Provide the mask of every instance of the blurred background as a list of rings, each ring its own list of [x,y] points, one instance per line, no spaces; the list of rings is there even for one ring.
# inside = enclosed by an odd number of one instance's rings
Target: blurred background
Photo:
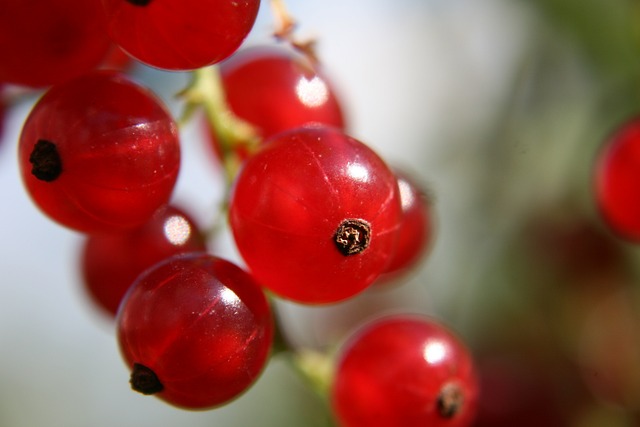
[[[611,236],[594,212],[591,188],[592,165],[601,144],[617,125],[637,113],[640,97],[640,2],[633,0],[539,0],[535,2],[496,0],[287,0],[287,6],[300,23],[299,36],[317,38],[319,58],[341,94],[351,134],[374,148],[392,165],[411,171],[433,196],[436,228],[432,247],[421,265],[398,285],[369,291],[346,303],[321,308],[278,302],[289,341],[300,347],[324,350],[339,344],[354,327],[379,312],[408,311],[434,315],[461,335],[476,356],[484,393],[476,426],[640,426],[640,249]],[[16,145],[22,124],[38,94],[31,94],[6,111],[0,155],[0,427],[194,426],[328,426],[330,421],[323,404],[284,360],[274,359],[252,389],[228,406],[208,412],[187,412],[130,391],[127,370],[118,352],[111,322],[94,308],[81,287],[77,254],[82,237],[51,222],[34,207],[20,183],[16,159]],[[188,125],[181,130],[185,157],[174,199],[206,226],[214,220],[223,189],[222,173],[203,143],[200,126]],[[167,73],[139,66],[131,74],[157,92],[177,115],[182,107],[173,96],[189,81],[186,73]],[[273,20],[265,1],[247,45],[272,42]],[[241,263],[227,232],[213,242],[214,253]]]

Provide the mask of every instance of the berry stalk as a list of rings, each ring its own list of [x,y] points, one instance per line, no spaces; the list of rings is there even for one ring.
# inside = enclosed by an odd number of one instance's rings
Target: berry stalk
[[[243,147],[249,151],[254,151],[260,141],[253,127],[249,123],[238,118],[230,109],[227,104],[219,71],[216,66],[194,70],[192,74],[192,79],[188,86],[177,95],[186,102],[179,124],[184,124],[188,122],[196,111],[203,110],[207,120],[220,143],[222,150],[222,161],[228,189],[235,178],[241,164],[241,160],[237,154],[236,148]]]

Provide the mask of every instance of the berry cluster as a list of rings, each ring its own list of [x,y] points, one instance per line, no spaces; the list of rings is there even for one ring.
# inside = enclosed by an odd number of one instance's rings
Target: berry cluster
[[[300,304],[328,304],[347,300],[375,286],[386,286],[415,267],[432,243],[431,198],[407,172],[390,167],[371,147],[349,135],[347,122],[337,95],[308,44],[295,41],[287,27],[277,34],[290,42],[288,47],[256,47],[236,52],[253,26],[260,2],[256,0],[231,1],[139,0],[54,0],[34,13],[28,2],[13,2],[0,18],[0,43],[11,39],[15,52],[0,67],[0,83],[47,89],[24,122],[17,152],[23,182],[34,203],[51,219],[86,236],[80,263],[86,288],[99,307],[115,319],[120,352],[131,371],[130,387],[185,409],[215,408],[237,398],[257,380],[272,354],[278,351],[297,352],[284,344],[272,299],[282,298]],[[430,317],[399,314],[380,318],[357,332],[338,351],[327,392],[337,422],[344,426],[469,426],[473,422],[478,393],[472,358],[467,348],[452,332]],[[229,194],[224,203],[235,244],[246,266],[238,266],[211,252],[208,243],[214,236],[204,231],[185,210],[171,203],[181,163],[178,124],[160,98],[122,72],[102,69],[113,60],[113,49],[125,51],[132,59],[167,71],[193,71],[193,84],[183,92],[186,121],[196,109],[205,112],[208,143],[227,173]],[[223,61],[218,69],[202,68]]]

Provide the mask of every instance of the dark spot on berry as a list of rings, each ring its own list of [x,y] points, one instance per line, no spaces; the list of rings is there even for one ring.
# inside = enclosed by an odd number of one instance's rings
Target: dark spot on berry
[[[51,182],[58,178],[62,171],[62,164],[61,159],[55,144],[47,140],[39,139],[35,145],[33,150],[30,155],[29,161],[32,165],[31,173],[38,179],[47,182]]]
[[[126,0],[131,4],[137,6],[147,6],[153,0]]]
[[[361,219],[346,219],[339,226],[334,236],[334,241],[339,251],[346,256],[357,254],[362,252],[369,246],[371,237],[371,228],[368,222]]]
[[[447,383],[442,388],[438,397],[437,404],[438,413],[444,418],[448,419],[453,417],[461,411],[464,401],[464,395],[459,385],[455,383]]]
[[[150,395],[161,392],[164,388],[164,387],[153,370],[141,364],[134,363],[131,375],[130,382],[132,389],[146,395]]]

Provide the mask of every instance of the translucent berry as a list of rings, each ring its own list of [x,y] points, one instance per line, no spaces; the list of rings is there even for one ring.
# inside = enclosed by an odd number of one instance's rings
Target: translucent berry
[[[33,200],[46,214],[59,223],[76,230],[90,232],[109,232],[138,226],[147,221],[159,207],[168,202],[178,175],[180,160],[180,151],[176,124],[160,100],[149,91],[118,74],[110,72],[94,72],[77,79],[52,87],[36,104],[24,124],[19,143],[19,162],[23,180]]]
[[[81,260],[81,268],[85,287],[94,302],[108,313],[114,316],[124,295],[133,282],[144,270],[165,259],[177,254],[191,252],[202,252],[206,250],[204,239],[194,222],[184,211],[172,206],[166,206],[159,209],[148,222],[139,227],[129,231],[105,234],[99,234],[87,236],[82,247]]]
[[[122,354],[131,371],[130,383],[133,389],[144,394],[154,395],[173,405],[188,409],[207,409],[227,403],[237,397],[250,387],[260,375],[268,359],[273,334],[271,313],[265,296],[251,276],[230,262],[204,254],[189,254],[177,256],[154,266],[138,278],[124,299],[118,314],[118,340]]]
[[[456,427],[470,426],[476,411],[478,387],[471,355],[455,335],[443,326],[429,318],[415,315],[396,315],[377,319],[358,330],[344,345],[339,354],[331,396],[332,407],[341,427],[443,427],[447,426]]]
[[[432,242],[433,235],[431,201],[425,192],[405,173],[396,171],[403,215],[399,230],[399,238],[397,247],[393,254],[390,264],[386,268],[384,276],[386,280],[391,280],[416,265]]]
[[[342,109],[332,84],[319,69],[302,56],[286,49],[273,47],[258,46],[240,50],[220,65],[220,69],[226,100],[233,113],[253,126],[261,138],[268,138],[278,133],[312,123],[326,124],[342,129],[345,125]],[[212,134],[214,147],[220,153],[217,139]]]
[[[60,83],[81,75],[95,68],[103,59],[110,43],[100,0],[9,0],[2,2],[0,17],[0,46],[2,46],[2,59],[0,63],[0,81],[32,87],[42,87]]]
[[[640,241],[640,188],[638,184],[640,180],[640,119],[634,119],[617,130],[604,146],[598,158],[595,174],[595,197],[598,208],[605,221],[614,233],[623,238],[633,241]]]
[[[99,67],[101,69],[118,71],[124,73],[128,72],[132,68],[136,61],[133,59],[115,43],[111,43],[111,44]]]
[[[250,31],[255,21],[260,4],[258,0],[103,0],[107,16],[109,32],[113,40],[134,58],[153,67],[169,70],[191,70],[220,62],[236,51]]]
[[[401,211],[395,175],[369,147],[334,128],[317,126],[298,129],[276,135],[265,143],[260,151],[248,159],[236,182],[230,209],[230,223],[237,246],[249,268],[259,282],[282,297],[305,303],[330,303],[348,298],[367,288],[387,266],[396,243]]]

